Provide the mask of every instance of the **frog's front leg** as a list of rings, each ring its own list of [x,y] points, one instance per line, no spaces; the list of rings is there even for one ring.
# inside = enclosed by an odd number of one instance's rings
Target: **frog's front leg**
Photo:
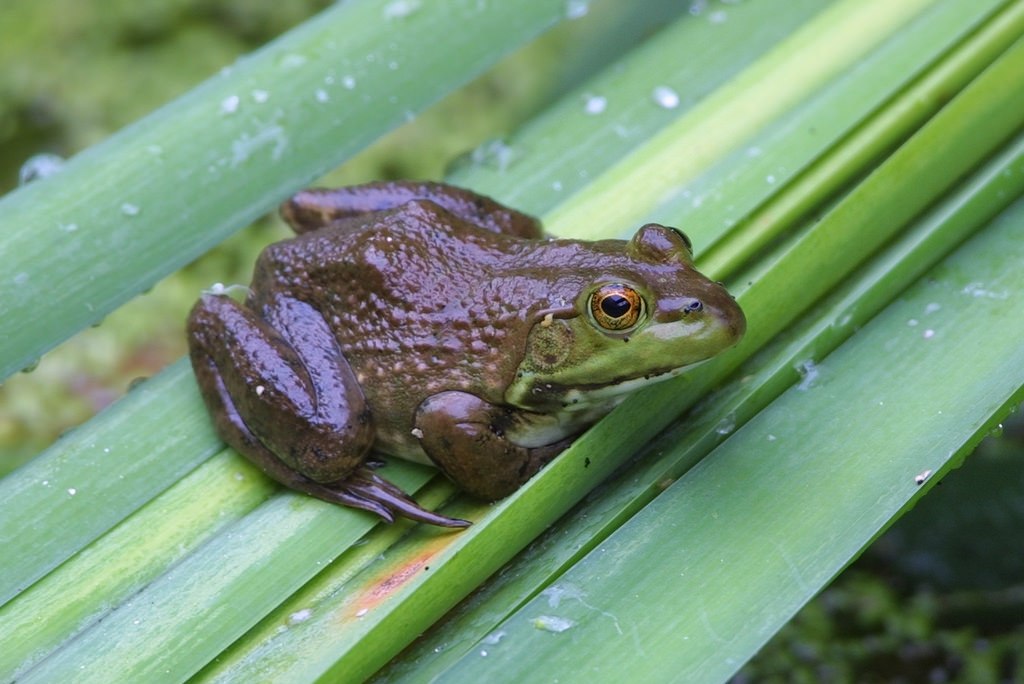
[[[300,191],[283,203],[280,208],[281,215],[297,233],[304,233],[367,214],[396,208],[417,200],[431,201],[457,217],[493,232],[533,239],[543,237],[542,227],[536,218],[505,206],[486,196],[461,188],[441,183],[406,181],[378,182],[333,189],[319,188]]]
[[[548,445],[529,447],[513,443],[510,433],[532,418],[543,420],[543,416],[492,404],[472,394],[456,391],[446,391],[429,397],[418,408],[415,420],[416,434],[424,451],[453,481],[470,494],[491,501],[510,495],[571,443],[572,438],[561,438]]]
[[[357,381],[319,313],[306,303],[282,298],[268,308],[266,321],[260,319],[249,309],[224,296],[204,295],[191,311],[188,324],[191,362],[220,437],[275,481],[323,500],[371,511],[390,522],[398,515],[438,525],[463,526],[469,524],[424,510],[397,488],[362,464],[374,438],[372,419]]]

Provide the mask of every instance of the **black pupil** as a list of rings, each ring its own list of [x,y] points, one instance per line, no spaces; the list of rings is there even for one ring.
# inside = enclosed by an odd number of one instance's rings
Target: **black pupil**
[[[602,311],[611,318],[619,318],[625,315],[630,311],[631,305],[628,299],[619,294],[611,294],[602,299],[600,306]]]

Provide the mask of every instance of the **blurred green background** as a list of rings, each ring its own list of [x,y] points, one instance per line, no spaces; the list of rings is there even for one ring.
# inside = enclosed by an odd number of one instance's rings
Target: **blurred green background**
[[[1000,435],[989,440],[798,615],[735,679],[741,681],[1024,682],[1024,424],[1018,414]],[[328,0],[163,0],[3,0],[0,13],[0,192],[16,187],[23,162],[42,152],[68,157],[173,98],[329,4]],[[17,374],[0,386],[0,477],[125,393],[133,379],[152,375],[185,352],[183,319],[200,290],[215,282],[248,282],[252,261],[263,246],[288,234],[276,217],[266,217],[49,354],[29,373]],[[345,164],[324,181],[338,185],[380,178],[440,178],[451,163],[483,143],[505,135],[556,97],[564,87],[603,65],[601,54],[566,60],[574,41],[586,41],[588,31],[608,31],[626,6],[598,2],[587,22],[569,22]],[[688,8],[666,6],[666,14]]]

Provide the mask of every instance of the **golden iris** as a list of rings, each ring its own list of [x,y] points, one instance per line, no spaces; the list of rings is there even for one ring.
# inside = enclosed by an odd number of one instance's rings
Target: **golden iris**
[[[608,284],[602,286],[593,292],[590,297],[590,309],[593,319],[602,329],[619,332],[635,327],[642,319],[645,312],[645,304],[641,295],[633,288],[623,284]]]

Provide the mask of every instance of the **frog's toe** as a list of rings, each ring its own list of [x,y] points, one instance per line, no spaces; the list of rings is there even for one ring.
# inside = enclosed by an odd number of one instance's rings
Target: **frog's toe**
[[[330,500],[374,513],[389,523],[399,516],[420,522],[450,528],[465,528],[472,524],[468,521],[442,515],[425,509],[400,489],[364,466],[358,469],[346,478],[332,483],[320,483],[321,492],[311,493],[319,498],[330,496]]]

